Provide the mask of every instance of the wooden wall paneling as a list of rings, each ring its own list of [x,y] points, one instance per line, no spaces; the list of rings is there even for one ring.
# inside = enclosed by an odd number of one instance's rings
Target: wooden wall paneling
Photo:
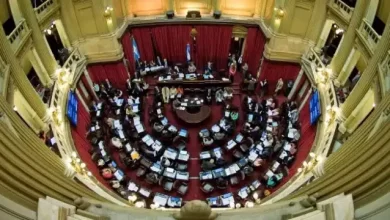
[[[294,14],[291,23],[290,34],[297,35],[301,37],[305,36],[309,26],[312,13],[311,8],[312,10],[312,6],[307,4],[297,4],[294,10]]]
[[[90,1],[82,1],[84,2],[79,2],[74,5],[78,24],[79,24],[80,29],[83,36],[94,35],[98,34],[98,31],[92,6],[92,2]]]
[[[222,3],[221,8],[222,14],[236,15],[247,16],[253,16],[254,14],[255,9],[256,5],[256,0],[242,0],[238,1],[234,0],[222,0]]]
[[[186,14],[188,10],[198,10],[203,14],[211,13],[212,7],[212,0],[176,0],[175,3],[175,7],[178,14]]]
[[[134,14],[138,16],[143,16],[152,15],[165,14],[166,8],[167,8],[165,0],[135,0],[131,3],[133,11],[133,15]]]

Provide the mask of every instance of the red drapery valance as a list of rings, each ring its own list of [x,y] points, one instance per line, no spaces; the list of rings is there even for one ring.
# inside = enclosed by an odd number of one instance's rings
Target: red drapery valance
[[[266,40],[264,35],[260,29],[258,28],[250,27],[252,28],[248,28],[248,32],[246,38],[245,48],[243,56],[243,63],[247,63],[248,65],[248,70],[253,74],[251,75],[256,76],[260,63],[260,61],[263,56],[263,52]]]
[[[124,53],[124,57],[129,61],[128,64],[128,70],[130,74],[130,75],[134,75],[135,69],[135,62],[134,57],[132,44],[131,35],[129,32],[126,32],[123,36],[121,40]]]
[[[230,48],[231,44],[232,31],[233,27],[229,25],[221,25],[217,26],[209,25],[200,25],[195,27],[198,33],[196,39],[196,54],[195,59],[196,65],[198,69],[202,69],[206,66],[209,61],[213,62],[213,65],[216,70],[227,69],[227,62]]]
[[[151,30],[154,42],[156,44],[156,48],[162,56],[161,60],[165,58],[170,62],[177,62],[186,63],[186,47],[188,43],[191,43],[190,32],[192,27],[188,25],[173,25],[171,26],[162,26],[152,27]]]
[[[135,28],[131,30],[132,33],[134,38],[135,38],[140,56],[141,61],[145,61],[149,62],[156,59],[156,55],[154,53],[152,37],[151,30],[149,27],[143,27],[139,28]]]
[[[119,63],[96,64],[88,66],[88,70],[91,78],[94,83],[98,83],[102,82],[106,79],[107,79],[111,82],[112,86],[122,90],[126,90],[126,81],[128,77],[125,66],[122,62],[117,62]]]
[[[275,90],[278,79],[282,78],[284,82],[284,86],[286,86],[288,80],[294,80],[296,79],[301,68],[300,65],[294,63],[282,62],[271,61],[266,59],[264,59],[262,66],[260,77],[260,81],[261,80],[267,79],[269,85],[268,88],[268,93],[272,95]]]

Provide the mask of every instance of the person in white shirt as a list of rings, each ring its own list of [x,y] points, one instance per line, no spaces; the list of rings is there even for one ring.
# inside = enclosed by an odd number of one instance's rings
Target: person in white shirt
[[[281,92],[279,91],[283,89],[283,84],[284,86],[283,80],[284,79],[280,78],[277,83],[275,91],[275,95],[274,93],[275,96],[279,94],[277,93]]]

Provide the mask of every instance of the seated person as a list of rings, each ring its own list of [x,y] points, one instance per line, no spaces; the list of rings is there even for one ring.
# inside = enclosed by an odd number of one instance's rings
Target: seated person
[[[229,87],[225,87],[223,92],[223,96],[225,100],[226,99],[230,100],[233,96],[233,89]]]
[[[216,91],[215,94],[215,99],[217,103],[222,103],[224,100],[224,93],[222,89],[220,89]]]
[[[202,164],[201,166],[202,170],[207,171],[214,169],[216,165],[214,163],[214,159],[209,159],[211,160],[204,160],[203,159]]]
[[[228,181],[224,179],[221,177],[219,177],[216,181],[216,187],[220,189],[224,189],[227,188],[228,184]]]
[[[111,185],[114,189],[118,189],[121,185],[119,181],[117,180],[114,180],[110,181]]]
[[[283,174],[281,173],[277,174],[276,174],[270,177],[267,177],[267,180],[266,185],[268,188],[272,188],[276,186],[281,180],[283,178]]]
[[[109,168],[103,168],[101,172],[104,179],[112,179],[113,177],[113,173],[111,169]]]
[[[224,140],[226,136],[225,133],[221,132],[216,132],[218,133],[214,133],[213,136],[214,140],[216,141],[220,141]]]
[[[202,142],[203,146],[207,147],[212,145],[214,141],[211,137],[203,137],[203,138]]]
[[[177,95],[177,91],[175,87],[171,87],[170,90],[170,99],[175,99],[176,95]]]
[[[115,119],[111,118],[106,118],[105,121],[105,123],[110,127],[108,128],[113,129],[114,127],[114,123]]]
[[[163,131],[164,127],[161,123],[157,122],[154,122],[153,125],[153,131],[157,133],[161,133]]]
[[[300,138],[300,132],[295,128],[289,128],[288,130],[287,139],[292,142],[297,142]]]
[[[162,156],[160,161],[162,166],[166,167],[170,167],[172,164],[169,159],[163,156]]]
[[[209,75],[213,73],[212,62],[209,61],[206,68],[205,67],[205,71],[204,74]]]
[[[196,73],[196,69],[197,71],[196,67],[193,62],[190,62],[188,68],[188,72],[191,73]]]
[[[121,149],[123,147],[122,143],[120,139],[116,137],[112,137],[111,140],[111,145],[118,149]]]

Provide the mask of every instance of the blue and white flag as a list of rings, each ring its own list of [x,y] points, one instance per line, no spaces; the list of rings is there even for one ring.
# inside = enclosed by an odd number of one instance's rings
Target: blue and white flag
[[[186,55],[188,63],[190,61],[191,61],[190,45],[189,43],[188,43],[186,47]]]
[[[137,62],[138,60],[139,62],[140,56],[138,49],[137,44],[133,36],[132,41],[133,50],[134,56],[134,58]]]

